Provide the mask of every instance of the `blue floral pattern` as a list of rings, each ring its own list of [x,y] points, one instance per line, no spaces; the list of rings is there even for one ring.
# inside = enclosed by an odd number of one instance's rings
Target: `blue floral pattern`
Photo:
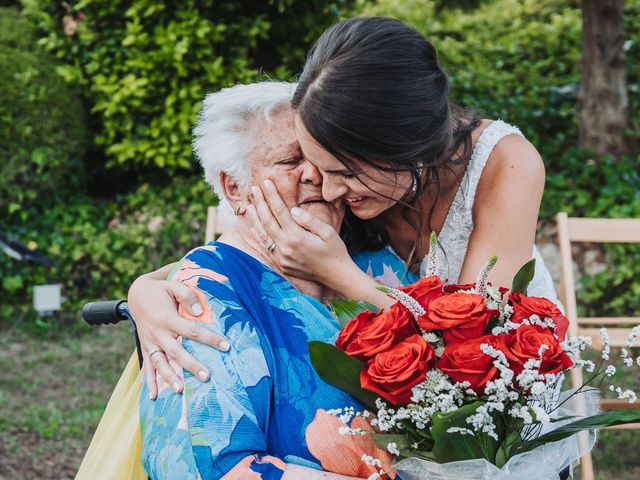
[[[140,407],[143,442],[143,464],[153,479],[280,479],[288,464],[296,464],[353,476],[367,476],[374,471],[359,459],[363,453],[385,458],[386,453],[360,439],[340,435],[332,422],[340,421],[326,411],[350,406],[361,410],[361,405],[345,393],[323,382],[314,371],[309,359],[307,343],[311,339],[334,343],[339,330],[338,322],[321,302],[296,290],[286,279],[267,266],[232,246],[216,242],[189,252],[174,276],[194,289],[206,307],[203,314],[194,319],[229,340],[232,349],[225,353],[188,339],[183,341],[186,350],[208,366],[212,375],[211,381],[202,382],[187,371],[176,370],[184,378],[185,392],[177,395],[166,385],[161,385],[157,401],[149,400],[146,385],[142,389]],[[392,286],[413,281],[399,258],[390,250],[360,253],[355,260],[364,271]],[[334,454],[327,455],[328,446]]]

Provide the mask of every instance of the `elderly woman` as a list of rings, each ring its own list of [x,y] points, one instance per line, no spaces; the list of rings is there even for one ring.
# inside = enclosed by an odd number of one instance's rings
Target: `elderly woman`
[[[376,448],[368,437],[341,435],[338,431],[342,423],[327,411],[347,407],[361,408],[357,401],[321,380],[310,364],[307,340],[334,341],[340,326],[322,301],[332,293],[319,283],[281,274],[271,263],[268,253],[272,243],[257,241],[251,231],[251,186],[269,179],[275,183],[287,207],[304,209],[338,229],[345,211],[342,202],[324,202],[321,193],[321,177],[317,169],[304,159],[295,136],[289,84],[267,82],[258,84],[237,86],[207,96],[195,135],[194,147],[208,180],[220,198],[223,207],[236,213],[235,219],[218,241],[196,249],[184,257],[173,277],[194,290],[203,308],[195,315],[182,311],[183,315],[230,342],[227,353],[185,338],[183,345],[212,371],[212,381],[204,382],[176,367],[176,373],[185,385],[184,394],[176,393],[159,379],[158,399],[151,401],[147,385],[142,390],[140,410],[143,439],[143,463],[151,478],[300,479],[322,479],[366,478],[376,470],[360,459],[364,453],[389,463],[390,455]],[[402,262],[389,251],[379,252],[367,260],[373,273],[379,264],[396,265],[398,274],[404,275]],[[356,418],[356,426],[366,426],[363,418]]]

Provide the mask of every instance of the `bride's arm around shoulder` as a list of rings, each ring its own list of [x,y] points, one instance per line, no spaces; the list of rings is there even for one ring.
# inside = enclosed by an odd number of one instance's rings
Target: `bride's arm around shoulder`
[[[472,232],[460,277],[460,283],[473,282],[484,264],[496,253],[498,261],[490,276],[491,282],[495,285],[510,287],[513,278],[522,265],[531,259],[535,236],[540,205],[545,184],[545,170],[542,158],[534,146],[523,137],[516,135],[508,135],[498,142],[488,159],[477,188],[473,209],[474,228]]]

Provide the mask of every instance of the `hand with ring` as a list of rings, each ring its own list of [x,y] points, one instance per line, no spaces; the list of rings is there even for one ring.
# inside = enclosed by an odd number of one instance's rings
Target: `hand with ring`
[[[203,309],[193,289],[179,281],[165,280],[175,264],[170,264],[156,271],[143,275],[134,281],[129,290],[128,301],[130,312],[135,319],[143,357],[143,366],[150,398],[155,399],[158,392],[156,374],[160,375],[170,386],[174,392],[179,393],[185,388],[180,378],[171,366],[169,360],[188,371],[201,380],[206,382],[210,376],[208,369],[185,350],[180,338],[189,338],[222,351],[227,351],[231,346],[225,337],[215,334],[195,321],[184,318],[179,314],[179,308],[196,317],[203,313]]]
[[[266,180],[260,189],[256,186],[252,187],[252,205],[248,206],[245,213],[252,222],[252,232],[266,247],[271,261],[284,273],[298,277],[319,281],[336,290],[335,278],[343,273],[348,275],[359,270],[348,254],[345,244],[332,226],[323,222],[302,208],[296,207],[289,210],[279,194],[273,182]]]

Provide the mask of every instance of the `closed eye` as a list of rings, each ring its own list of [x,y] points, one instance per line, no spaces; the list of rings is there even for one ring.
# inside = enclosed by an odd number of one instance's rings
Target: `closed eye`
[[[295,157],[289,157],[281,160],[277,162],[278,164],[283,165],[294,165],[299,163],[302,161],[302,157],[298,156],[293,156]]]

